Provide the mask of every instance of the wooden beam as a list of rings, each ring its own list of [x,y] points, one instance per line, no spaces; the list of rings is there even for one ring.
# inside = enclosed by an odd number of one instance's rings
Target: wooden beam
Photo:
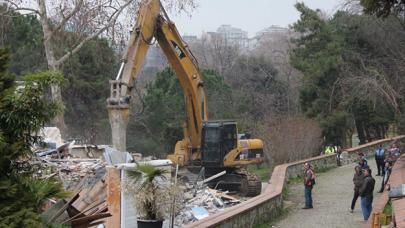
[[[121,176],[121,171],[113,167],[107,167],[107,201],[108,211],[112,216],[107,219],[106,228],[117,228],[121,227]]]

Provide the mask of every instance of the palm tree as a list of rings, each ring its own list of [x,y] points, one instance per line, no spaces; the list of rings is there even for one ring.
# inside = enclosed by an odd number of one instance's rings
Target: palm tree
[[[128,183],[130,188],[133,188],[133,192],[135,201],[135,206],[142,219],[147,220],[163,220],[163,216],[165,212],[161,206],[163,202],[167,197],[165,195],[168,188],[163,183],[167,178],[163,175],[169,172],[163,169],[157,168],[153,166],[149,165],[138,165],[135,170],[128,170],[127,172],[130,182]]]

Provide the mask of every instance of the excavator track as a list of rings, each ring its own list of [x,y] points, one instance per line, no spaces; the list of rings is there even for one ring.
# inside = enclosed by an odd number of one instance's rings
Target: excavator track
[[[260,194],[262,189],[262,183],[258,175],[247,171],[246,169],[228,169],[226,174],[206,183],[210,188],[238,192],[240,196],[247,197],[252,197],[256,196]],[[204,174],[201,173],[201,167],[190,167],[184,168],[179,170],[178,177],[181,181],[186,182],[190,184],[196,184],[197,181],[202,181]],[[214,174],[211,172],[211,175],[205,176],[205,179]],[[215,174],[220,172],[218,169],[217,172],[214,172]]]
[[[262,189],[262,183],[260,179],[256,174],[248,172],[248,171],[243,169],[241,170],[237,170],[235,173],[241,176],[240,194],[243,196],[252,197],[256,196],[260,194]]]
[[[260,179],[256,174],[248,172],[247,170],[241,169],[236,169],[234,170],[228,170],[227,174],[220,177],[209,182],[208,185],[212,188],[238,192],[241,196],[248,197],[253,197],[258,195],[261,193],[262,185]]]

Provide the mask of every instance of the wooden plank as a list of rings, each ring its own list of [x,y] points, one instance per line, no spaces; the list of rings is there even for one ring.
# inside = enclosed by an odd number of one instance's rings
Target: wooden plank
[[[78,211],[78,213],[73,216],[70,216],[70,219],[67,220],[62,223],[63,224],[65,224],[75,219],[84,217],[90,215],[96,214],[98,212],[103,212],[99,210],[103,208],[106,207],[102,205],[103,204],[106,202],[102,200],[99,202],[94,202],[92,207],[90,207],[87,209],[83,211]],[[93,211],[93,213],[85,214],[89,211]],[[102,208],[99,208],[99,207],[101,204],[102,206]],[[72,208],[74,207],[70,207],[68,208]],[[106,212],[105,210],[104,212]]]
[[[121,174],[120,170],[117,169],[113,167],[107,167],[107,204],[109,213],[111,213],[111,217],[107,218],[106,228],[119,228],[121,225]]]
[[[95,202],[101,200],[105,200],[107,191],[106,187],[107,187],[105,182],[103,181],[105,180],[100,180],[93,186],[84,189],[80,192],[80,196],[79,199],[72,205],[75,207],[80,211],[84,211],[85,210]]]
[[[109,213],[100,213],[95,215],[87,216],[73,220],[71,221],[72,225],[72,227],[87,227],[93,222],[97,220],[111,216],[111,214]]]
[[[227,193],[222,192],[218,192],[217,190],[209,188],[208,191],[217,197],[220,197],[228,200],[239,201],[240,201],[240,200],[232,196],[225,194]]]
[[[48,224],[52,224],[56,219],[59,216],[76,200],[79,196],[79,195],[77,192],[70,200],[66,202],[64,206],[56,213],[55,214],[49,221]]]

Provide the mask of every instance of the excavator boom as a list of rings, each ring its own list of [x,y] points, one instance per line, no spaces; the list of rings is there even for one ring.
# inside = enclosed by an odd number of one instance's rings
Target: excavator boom
[[[169,61],[175,72],[183,89],[186,105],[187,117],[183,142],[185,149],[195,153],[200,149],[202,123],[207,120],[207,107],[205,95],[203,88],[203,81],[200,73],[198,69],[196,60],[179,34],[175,26],[169,19],[166,13],[162,16],[162,8],[159,0],[144,1],[138,13],[138,19],[130,37],[126,53],[123,58],[116,80],[110,81],[111,87],[111,94],[108,100],[108,106],[109,110],[120,109],[129,109],[132,88],[134,87],[134,83],[144,61],[145,57],[153,38],[155,38]],[[115,145],[113,136],[113,144],[118,148],[123,145]],[[117,140],[119,144],[121,140]]]

